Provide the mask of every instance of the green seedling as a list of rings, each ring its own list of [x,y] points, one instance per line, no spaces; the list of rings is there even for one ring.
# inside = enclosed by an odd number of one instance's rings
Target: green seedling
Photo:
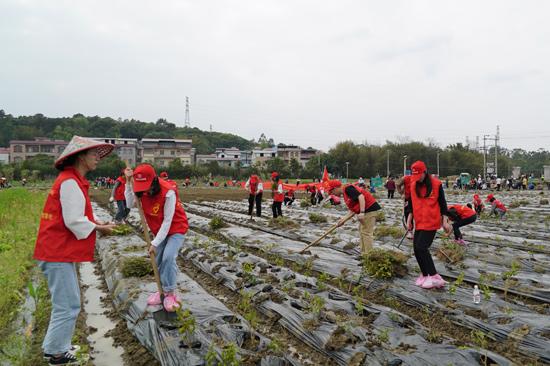
[[[220,366],[240,366],[240,361],[238,358],[238,350],[237,346],[233,343],[231,343],[222,349]]]
[[[315,223],[326,223],[327,221],[327,220],[326,216],[319,214],[315,213],[311,213],[310,212],[309,217],[310,222]]]
[[[177,321],[179,325],[178,330],[181,335],[182,335],[183,339],[188,346],[190,345],[191,339],[196,329],[196,320],[189,309],[182,310],[180,307],[176,311],[177,317]]]
[[[210,229],[213,231],[215,231],[225,227],[227,227],[227,225],[222,217],[216,215],[212,217],[209,223]]]

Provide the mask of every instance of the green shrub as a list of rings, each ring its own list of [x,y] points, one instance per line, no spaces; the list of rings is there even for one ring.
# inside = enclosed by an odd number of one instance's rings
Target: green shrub
[[[436,254],[439,259],[445,262],[451,263],[455,263],[459,261],[463,260],[465,252],[465,248],[462,246],[446,238],[443,242],[443,247],[438,250]]]
[[[326,216],[319,214],[315,213],[311,213],[310,212],[309,217],[310,222],[315,223],[326,223],[327,221],[327,220]]]
[[[130,257],[132,258],[127,258],[123,260],[121,271],[124,277],[128,278],[129,277],[143,277],[152,274],[153,270],[149,259],[141,257]]]
[[[386,218],[385,219],[385,215],[384,211],[380,210],[378,210],[375,218],[376,222],[384,222]]]
[[[370,249],[363,257],[363,266],[365,271],[371,276],[385,279],[397,276],[404,276],[407,272],[406,264],[408,257],[401,253],[392,250],[376,249]]]
[[[304,198],[300,200],[300,207],[303,208],[310,207],[311,205],[311,203],[309,199],[308,198]]]
[[[388,236],[390,236],[393,238],[400,238],[404,235],[404,231],[401,227],[395,226],[381,225],[379,225],[375,227],[374,236],[377,238]]]

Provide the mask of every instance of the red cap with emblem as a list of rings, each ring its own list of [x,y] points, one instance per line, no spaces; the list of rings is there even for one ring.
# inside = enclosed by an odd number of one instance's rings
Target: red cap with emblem
[[[139,192],[143,192],[149,190],[153,180],[156,175],[156,173],[154,169],[151,165],[147,164],[141,164],[134,169],[133,174],[133,189],[135,193]]]

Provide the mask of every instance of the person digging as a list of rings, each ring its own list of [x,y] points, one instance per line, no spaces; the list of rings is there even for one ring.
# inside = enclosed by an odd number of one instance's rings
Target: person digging
[[[452,228],[454,232],[455,242],[460,245],[464,246],[467,245],[459,228],[473,223],[477,220],[477,215],[476,211],[471,208],[470,204],[465,206],[456,204],[457,205],[449,205],[447,209],[448,213],[447,217],[452,221]],[[447,235],[450,234],[450,229],[447,233]]]
[[[81,347],[70,344],[74,334],[76,321],[81,308],[80,289],[75,263],[93,261],[97,232],[108,235],[116,225],[95,221],[88,190],[90,185],[84,176],[89,172],[95,170],[99,161],[114,149],[114,145],[103,143],[90,139],[74,136],[56,161],[55,166],[60,172],[48,194],[41,218],[33,257],[38,261],[38,265],[44,274],[50,294],[52,307],[48,328],[42,344],[43,358],[51,365],[76,365],[81,363],[76,354]]]
[[[343,195],[344,201],[350,212],[355,214],[359,222],[360,243],[361,255],[365,255],[368,251],[372,249],[374,240],[374,232],[376,220],[376,212],[382,208],[372,195],[358,184],[348,184],[343,186],[339,180],[332,180],[327,183],[328,193],[337,197]],[[337,225],[339,227],[345,223],[342,218]]]
[[[255,204],[256,208],[256,216],[261,217],[262,202],[263,190],[263,184],[260,179],[256,174],[252,174],[245,184],[245,189],[247,189],[249,196],[248,200],[249,204],[248,210],[248,214],[252,221],[252,217],[254,206]]]
[[[169,312],[174,312],[181,306],[181,302],[175,292],[177,284],[178,267],[176,261],[179,251],[183,244],[185,236],[188,230],[188,220],[182,204],[178,199],[173,185],[159,178],[151,164],[142,164],[133,169],[127,168],[125,172],[127,183],[125,193],[126,201],[129,208],[134,207],[136,197],[140,201],[147,225],[155,236],[149,248],[149,254],[155,256],[160,275],[160,281],[165,300],[161,301],[161,295],[158,291],[150,295],[147,300],[147,305],[163,305],[165,310]]]
[[[507,211],[507,209],[503,203],[495,198],[493,194],[489,194],[487,197],[485,202],[489,202],[491,205],[491,212],[490,210],[491,215],[499,216],[500,219],[503,219]]]

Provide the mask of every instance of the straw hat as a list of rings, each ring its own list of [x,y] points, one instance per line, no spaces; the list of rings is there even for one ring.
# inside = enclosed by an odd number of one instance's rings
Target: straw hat
[[[55,162],[55,167],[59,168],[63,161],[69,157],[76,154],[89,149],[96,148],[98,152],[100,159],[111,153],[114,148],[114,145],[87,138],[74,135],[71,140],[62,153]]]

